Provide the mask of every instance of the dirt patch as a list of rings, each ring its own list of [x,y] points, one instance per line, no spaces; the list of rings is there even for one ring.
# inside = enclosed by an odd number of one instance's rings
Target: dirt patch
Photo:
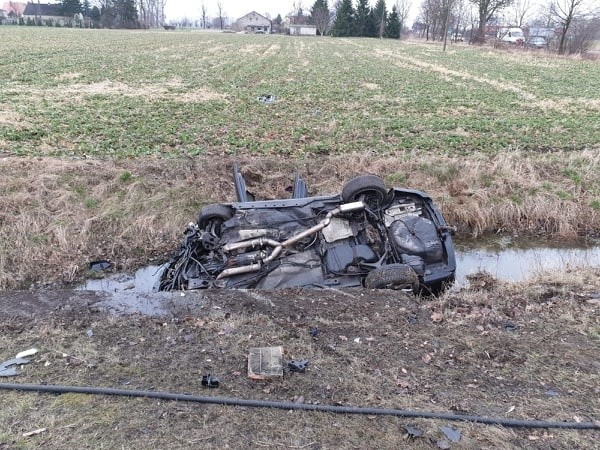
[[[591,421],[600,419],[597,401],[600,322],[598,318],[599,271],[553,275],[529,284],[488,283],[489,288],[447,293],[443,298],[417,298],[387,291],[238,291],[186,293],[185,297],[174,295],[164,299],[165,311],[160,317],[110,315],[94,293],[0,293],[0,360],[4,360],[33,345],[41,350],[12,382],[82,385],[189,393],[241,398],[421,410],[522,419],[544,419],[560,421]],[[353,416],[189,404],[145,399],[108,398],[71,394],[57,396],[3,391],[0,417],[0,447],[30,446],[92,448],[99,446],[138,448],[200,445],[207,449],[239,446],[326,448],[363,448],[367,443],[374,448],[435,448],[444,437],[439,427],[450,425],[462,434],[456,448],[592,448],[600,437],[599,431],[513,429],[456,422],[369,416]],[[308,358],[306,373],[285,373],[282,380],[257,381],[246,378],[247,354],[249,347],[283,345],[285,360]],[[217,390],[201,388],[202,374],[216,374],[222,382]],[[408,438],[404,426],[414,426],[424,433],[420,438]],[[22,433],[45,427],[41,434],[23,438]]]
[[[14,111],[0,111],[0,126],[5,126],[18,129],[23,129],[28,128],[32,125],[27,121],[26,121],[24,116]]]

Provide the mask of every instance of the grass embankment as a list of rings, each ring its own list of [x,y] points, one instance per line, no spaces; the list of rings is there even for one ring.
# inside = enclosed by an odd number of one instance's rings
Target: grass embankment
[[[177,244],[179,232],[203,204],[233,198],[227,163],[232,159],[242,159],[251,190],[268,197],[280,196],[297,166],[317,193],[335,193],[350,176],[366,172],[381,174],[389,184],[426,190],[439,203],[450,222],[466,233],[477,235],[487,232],[524,232],[572,237],[598,233],[600,217],[600,127],[600,63],[553,57],[539,53],[507,53],[456,45],[444,54],[436,45],[360,39],[297,39],[289,37],[146,31],[136,32],[18,27],[0,27],[0,47],[5,61],[0,67],[0,165],[2,171],[0,205],[0,288],[25,286],[32,281],[68,281],[84,275],[87,261],[101,257],[111,258],[124,270],[167,255]],[[255,99],[266,92],[278,96],[276,103],[267,106]]]
[[[151,261],[163,260],[176,249],[185,224],[194,219],[202,204],[235,200],[229,164],[222,159],[197,157],[184,160],[141,159],[108,161],[4,158],[0,162],[0,189],[2,193],[0,239],[9,244],[0,249],[0,288],[26,287],[32,282],[71,282],[85,276],[88,262],[109,257],[117,264],[117,270],[132,270]],[[315,195],[339,192],[344,181],[355,175],[367,172],[380,174],[389,185],[416,187],[427,191],[441,207],[450,223],[458,227],[461,236],[477,235],[488,232],[523,233],[541,233],[566,239],[600,230],[600,212],[591,205],[592,199],[583,186],[598,186],[599,159],[590,152],[547,154],[536,156],[534,163],[519,154],[473,155],[468,159],[438,155],[423,161],[410,151],[390,157],[354,154],[337,157],[317,157],[298,162],[275,159],[241,159],[249,189],[261,198],[276,198],[289,195],[284,189],[292,184],[294,169],[299,168]],[[576,171],[581,178],[576,181],[564,175],[566,170]]]

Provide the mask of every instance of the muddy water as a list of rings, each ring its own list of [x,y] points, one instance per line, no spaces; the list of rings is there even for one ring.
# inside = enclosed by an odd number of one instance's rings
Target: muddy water
[[[459,243],[455,245],[457,262],[456,281],[457,288],[468,284],[465,276],[481,271],[487,272],[499,279],[509,281],[522,281],[543,271],[582,267],[600,267],[600,242],[593,242],[590,246],[582,245],[575,247],[553,247],[547,244],[543,245],[504,238],[492,241],[474,243]],[[114,298],[128,298],[142,295],[146,301],[153,296],[145,295],[152,293],[157,280],[162,270],[162,266],[149,266],[139,270],[133,275],[112,275],[100,280],[90,280],[78,288],[82,290],[112,292]],[[123,305],[129,304],[128,299]],[[153,305],[146,305],[151,309]]]
[[[542,246],[520,242],[500,242],[491,242],[487,247],[474,247],[468,244],[459,244],[455,247],[456,252],[457,266],[456,277],[458,286],[466,285],[466,275],[481,271],[485,271],[499,279],[509,281],[522,281],[544,271],[554,270],[571,269],[579,267],[600,267],[600,243],[596,242],[589,246],[582,245],[578,247],[562,247]]]

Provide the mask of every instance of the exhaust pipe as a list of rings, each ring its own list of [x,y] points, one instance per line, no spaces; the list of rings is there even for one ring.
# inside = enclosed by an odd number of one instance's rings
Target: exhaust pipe
[[[266,264],[272,261],[276,258],[287,248],[307,237],[315,234],[330,224],[332,218],[342,213],[363,210],[365,206],[362,201],[343,204],[329,212],[323,220],[316,225],[293,236],[282,243],[272,239],[260,238],[254,239],[247,241],[228,244],[223,247],[224,251],[229,251],[252,247],[261,247],[265,245],[269,245],[274,247],[273,251],[266,257],[261,262],[245,266],[226,269],[218,275],[217,280],[231,276],[258,271]]]

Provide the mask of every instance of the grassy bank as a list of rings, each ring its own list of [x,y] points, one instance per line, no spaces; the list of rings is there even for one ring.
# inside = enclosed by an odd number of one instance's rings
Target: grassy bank
[[[109,258],[115,262],[117,270],[132,270],[151,262],[164,261],[178,246],[181,232],[204,204],[235,200],[229,160],[204,157],[169,160],[150,158],[122,159],[109,161],[19,158],[0,158],[0,240],[5,243],[0,249],[0,288],[25,287],[38,282],[72,282],[87,276],[88,261]],[[344,182],[356,174],[375,173],[383,177],[388,186],[412,187],[427,191],[440,206],[449,222],[458,228],[459,236],[479,236],[486,233],[532,234],[560,237],[562,241],[597,232],[600,228],[600,214],[598,200],[600,161],[597,154],[589,152],[543,154],[531,159],[522,154],[504,153],[496,155],[473,154],[469,159],[434,154],[425,162],[410,151],[390,157],[377,157],[367,154],[349,154],[337,157],[318,157],[297,161],[280,158],[239,158],[249,189],[260,198],[287,198],[286,187],[291,185],[297,168],[310,185],[312,195],[338,193]]]

